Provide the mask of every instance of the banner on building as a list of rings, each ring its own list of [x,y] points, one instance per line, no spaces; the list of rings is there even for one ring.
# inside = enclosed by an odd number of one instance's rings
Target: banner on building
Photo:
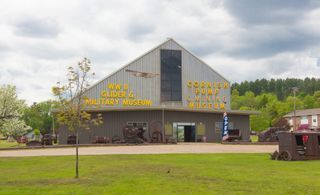
[[[223,122],[222,135],[222,139],[223,141],[227,140],[229,135],[228,128],[228,117],[226,111],[223,115]]]

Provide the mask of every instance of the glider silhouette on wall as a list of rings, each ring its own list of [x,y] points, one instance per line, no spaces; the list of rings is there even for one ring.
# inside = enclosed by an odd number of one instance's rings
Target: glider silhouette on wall
[[[143,72],[132,70],[126,69],[125,71],[134,76],[139,77],[148,78],[152,78],[158,75],[159,75],[161,74],[153,73]]]

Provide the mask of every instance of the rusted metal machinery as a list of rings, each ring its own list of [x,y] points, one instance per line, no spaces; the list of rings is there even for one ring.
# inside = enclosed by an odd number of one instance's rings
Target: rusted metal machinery
[[[161,143],[163,142],[162,129],[162,123],[159,121],[153,121],[153,123],[152,121],[150,125],[149,136],[150,138],[152,143]]]
[[[20,136],[22,137],[17,137],[17,141],[20,145],[21,143],[24,144],[28,142],[28,138],[24,136]]]
[[[53,138],[51,134],[45,134],[42,138],[41,143],[42,141],[42,145],[52,145],[53,143]]]
[[[95,136],[93,140],[92,141],[93,144],[105,144],[110,143],[110,138],[105,136]]]
[[[258,136],[258,141],[261,142],[276,142],[278,141],[277,132],[284,131],[286,130],[283,128],[276,127],[272,127],[268,129],[259,133]]]
[[[124,142],[123,139],[116,135],[114,137],[113,135],[111,142],[115,144],[119,144]]]
[[[36,140],[32,140],[32,141],[26,143],[26,146],[31,147],[35,147],[42,146],[42,143],[41,142]]]
[[[123,135],[126,143],[143,143],[147,140],[144,137],[144,131],[142,127],[131,127],[125,126],[127,127],[123,128]]]
[[[69,135],[67,139],[67,144],[76,144],[76,135]]]
[[[228,141],[235,141],[239,140],[237,141],[241,140],[241,131],[238,129],[229,129],[229,134],[227,140]]]
[[[290,161],[293,160],[309,160],[320,159],[320,132],[313,131],[307,130],[302,130],[304,131],[286,132],[287,131],[278,132],[277,134],[279,141],[279,147],[278,151],[276,151],[271,155],[271,159],[280,160]]]

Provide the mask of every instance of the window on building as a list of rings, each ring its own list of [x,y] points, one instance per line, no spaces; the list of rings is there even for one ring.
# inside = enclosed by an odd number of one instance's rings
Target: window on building
[[[181,51],[179,50],[161,50],[160,56],[161,60],[161,101],[182,101],[182,90],[181,73],[181,69],[182,65],[181,60]]]
[[[307,116],[301,116],[301,120],[307,120]]]
[[[129,121],[128,123],[127,121],[127,126],[130,127],[134,127],[141,128],[146,131],[148,130],[148,123],[147,122],[143,122]]]
[[[303,124],[308,124],[308,120],[307,116],[301,116],[300,119],[300,123]]]

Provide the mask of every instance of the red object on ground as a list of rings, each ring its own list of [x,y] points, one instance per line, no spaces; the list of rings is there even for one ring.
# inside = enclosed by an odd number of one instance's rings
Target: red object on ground
[[[306,144],[308,140],[308,135],[303,135],[302,138],[304,144]]]

